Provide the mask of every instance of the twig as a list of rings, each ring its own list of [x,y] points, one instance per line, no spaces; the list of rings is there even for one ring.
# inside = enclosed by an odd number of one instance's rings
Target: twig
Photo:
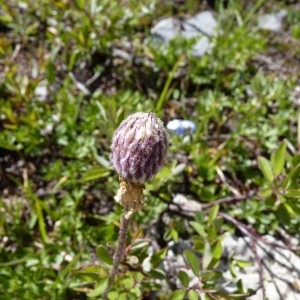
[[[237,195],[229,197],[223,198],[217,200],[206,204],[202,204],[202,208],[205,209],[206,209],[219,204],[232,204],[241,201],[247,200],[247,199],[252,197],[257,194],[257,192],[253,190],[254,191],[251,191],[246,195],[237,196]]]
[[[112,284],[113,284],[115,275],[117,274],[118,270],[118,266],[123,256],[126,239],[128,228],[128,226],[130,222],[130,217],[126,218],[126,211],[122,214],[121,221],[118,243],[114,256],[112,269],[110,273],[108,281],[107,286],[103,295],[104,300],[108,299],[108,293]]]

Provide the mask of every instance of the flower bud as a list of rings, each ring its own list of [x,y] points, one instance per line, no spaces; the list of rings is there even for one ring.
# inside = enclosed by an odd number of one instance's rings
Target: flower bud
[[[166,157],[167,145],[167,138],[165,129],[162,121],[156,117],[154,113],[150,112],[148,113],[138,112],[126,118],[115,131],[112,142],[110,160],[120,177],[127,181],[141,184],[152,179],[153,177],[162,167]]]

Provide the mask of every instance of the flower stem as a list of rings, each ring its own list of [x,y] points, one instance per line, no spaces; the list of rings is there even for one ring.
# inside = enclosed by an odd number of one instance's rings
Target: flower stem
[[[115,275],[117,274],[118,270],[118,266],[123,256],[126,239],[127,232],[128,230],[128,226],[130,222],[130,218],[132,214],[129,214],[125,211],[122,215],[121,219],[121,223],[120,227],[119,236],[117,247],[115,251],[113,262],[113,266],[109,276],[107,286],[103,295],[103,299],[106,300],[108,299],[108,293],[112,284],[113,284]]]

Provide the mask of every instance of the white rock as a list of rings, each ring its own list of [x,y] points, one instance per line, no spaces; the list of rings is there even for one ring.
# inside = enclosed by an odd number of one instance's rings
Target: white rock
[[[282,9],[278,12],[273,14],[267,14],[260,16],[258,20],[258,24],[259,28],[271,31],[280,31],[282,28],[282,24],[283,18],[287,15],[287,11]]]
[[[40,85],[38,85],[35,89],[34,94],[37,100],[42,102],[46,101],[48,93],[47,86],[42,84]]]
[[[209,11],[204,11],[186,20],[182,21],[178,19],[174,18],[168,18],[160,20],[151,30],[152,35],[162,41],[167,43],[171,40],[181,35],[182,36],[187,39],[195,38],[199,38],[199,39],[194,46],[193,51],[193,55],[200,57],[204,55],[208,51],[210,47],[210,42],[208,37],[215,36],[216,34],[217,22],[213,14]]]
[[[158,22],[151,30],[152,35],[153,35],[161,39],[166,42],[170,41],[178,35],[180,31],[180,22],[174,18],[168,18],[158,21]]]
[[[300,257],[289,250],[267,245],[257,240],[257,254],[262,260],[263,265],[264,283],[266,291],[266,298],[274,300],[279,300],[283,299],[288,300],[293,300],[300,299],[300,290],[298,285],[300,276]],[[234,252],[236,259],[240,259],[252,262],[254,264],[237,272],[237,277],[242,280],[244,288],[257,289],[260,281],[258,269],[255,258],[250,246],[250,241],[248,237],[242,238],[234,238],[227,233],[222,243],[223,249],[223,256],[228,258],[229,255]],[[263,299],[262,290],[258,290],[256,294],[248,298],[250,300],[259,300]],[[226,270],[223,274],[226,279],[231,280],[231,275],[226,265],[221,267]],[[279,243],[273,236],[266,236],[263,238],[272,243],[274,242]],[[225,288],[229,291],[232,291],[233,285]]]
[[[199,33],[209,36],[216,36],[217,22],[212,12],[208,11],[204,11],[204,12],[199,13],[193,17],[187,20],[183,23],[184,30],[186,31],[193,32],[193,31]]]

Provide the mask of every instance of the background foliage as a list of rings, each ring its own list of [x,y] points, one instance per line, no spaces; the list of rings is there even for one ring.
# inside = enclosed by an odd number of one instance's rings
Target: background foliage
[[[298,81],[299,68],[295,63],[299,57],[299,11],[295,10],[293,1],[214,1],[127,1],[95,0],[87,1],[11,0],[1,4],[0,15],[0,235],[0,299],[83,299],[100,297],[104,289],[118,235],[118,227],[121,210],[112,200],[118,188],[118,178],[108,162],[112,133],[123,118],[132,112],[153,110],[166,122],[174,118],[192,119],[197,125],[196,134],[182,138],[170,135],[169,162],[147,187],[145,208],[133,218],[123,265],[109,299],[241,299],[256,291],[246,291],[235,276],[234,269],[244,267],[248,263],[231,258],[232,280],[237,287],[231,296],[223,288],[222,273],[218,268],[222,255],[222,238],[224,233],[252,235],[247,224],[257,233],[274,235],[283,240],[300,232],[300,191],[299,184],[300,162],[300,121]],[[150,29],[159,18],[175,15],[184,17],[208,8],[215,10],[220,34],[211,39],[212,50],[201,58],[192,56],[193,43],[175,39],[168,45],[152,45]],[[284,7],[288,13],[283,34],[268,33],[257,28],[257,16],[267,11],[275,11]],[[172,276],[172,262],[168,255],[171,246],[183,241],[191,244],[183,252],[185,265]],[[202,211],[174,209],[173,199],[176,194],[182,194],[202,204]],[[199,279],[197,283],[190,284],[193,276]]]

